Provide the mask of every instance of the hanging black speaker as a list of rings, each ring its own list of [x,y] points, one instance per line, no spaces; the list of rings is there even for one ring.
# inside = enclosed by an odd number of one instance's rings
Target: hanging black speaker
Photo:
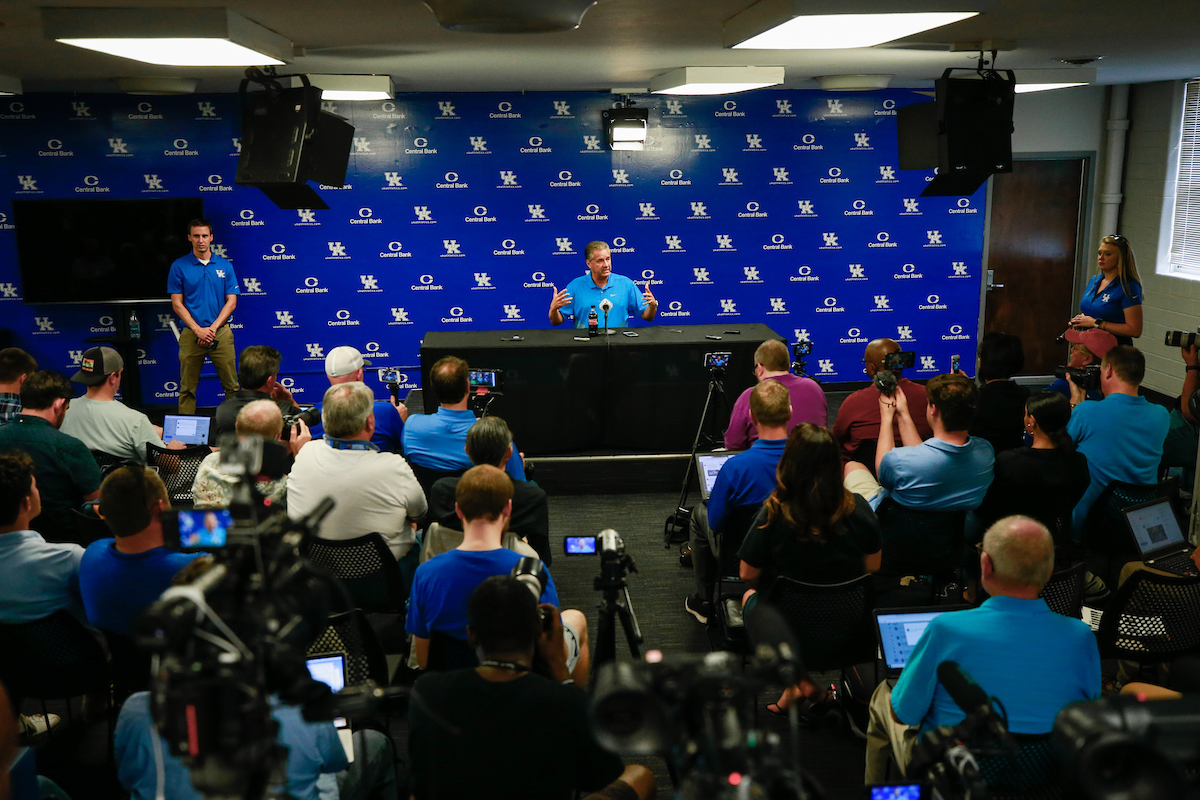
[[[328,208],[307,181],[334,186],[343,186],[355,129],[345,119],[321,110],[321,89],[307,85],[283,90],[274,80],[267,82],[265,91],[245,93],[246,81],[242,82],[242,129],[241,148],[235,179],[236,184],[260,188],[279,208]]]
[[[1012,171],[1011,137],[1013,130],[1013,115],[1016,81],[1013,71],[982,70],[971,78],[951,78],[949,68],[936,83],[938,174],[921,196],[963,195],[973,193],[992,174]]]

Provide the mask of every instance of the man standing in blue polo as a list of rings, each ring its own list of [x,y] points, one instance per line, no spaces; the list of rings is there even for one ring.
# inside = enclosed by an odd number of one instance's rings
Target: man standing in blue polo
[[[563,308],[568,308],[567,314],[574,318],[574,328],[587,328],[590,309],[595,308],[599,324],[605,326],[605,314],[602,305],[606,299],[613,305],[607,315],[607,326],[622,328],[635,313],[647,322],[655,320],[658,304],[648,285],[641,293],[631,279],[612,273],[612,260],[609,245],[602,241],[593,241],[586,246],[584,255],[590,272],[573,279],[565,289],[555,291],[549,311],[549,319],[552,325],[560,325],[564,320]]]
[[[196,408],[196,392],[205,358],[210,357],[227,396],[238,390],[234,337],[227,323],[237,305],[237,297],[240,292],[232,264],[225,258],[212,252],[212,224],[204,218],[190,221],[188,238],[193,251],[172,263],[168,279],[168,287],[174,312],[187,327],[179,334],[180,380],[179,414],[194,415]]]

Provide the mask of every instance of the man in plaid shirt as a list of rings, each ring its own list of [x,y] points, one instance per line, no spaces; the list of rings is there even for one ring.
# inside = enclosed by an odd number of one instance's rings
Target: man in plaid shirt
[[[38,370],[37,362],[26,352],[18,348],[11,347],[0,350],[0,424],[9,422],[22,411],[20,396],[20,390],[26,376]]]

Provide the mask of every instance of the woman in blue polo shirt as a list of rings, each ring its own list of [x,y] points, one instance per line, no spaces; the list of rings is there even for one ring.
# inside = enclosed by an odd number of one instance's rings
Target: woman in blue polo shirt
[[[1071,319],[1071,325],[1080,328],[1099,328],[1116,336],[1120,344],[1128,344],[1141,335],[1143,326],[1142,303],[1142,289],[1132,249],[1126,237],[1116,234],[1102,238],[1098,251],[1098,267],[1100,272],[1089,281],[1082,297],[1081,312]]]

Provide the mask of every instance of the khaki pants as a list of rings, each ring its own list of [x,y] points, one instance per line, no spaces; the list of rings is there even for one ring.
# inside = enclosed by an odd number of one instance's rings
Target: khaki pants
[[[885,680],[878,685],[872,696],[869,707],[869,720],[867,734],[866,759],[864,779],[865,785],[883,784],[888,780],[888,761],[890,755],[898,766],[901,775],[905,775],[912,755],[912,750],[917,740],[918,728],[899,723],[893,718],[891,703],[892,686]]]
[[[179,413],[183,415],[194,415],[196,410],[196,392],[205,358],[211,358],[227,396],[238,390],[235,344],[232,331],[227,324],[219,329],[216,336],[217,346],[211,349],[200,345],[194,332],[189,328],[184,328],[180,333],[179,342],[180,376]]]

